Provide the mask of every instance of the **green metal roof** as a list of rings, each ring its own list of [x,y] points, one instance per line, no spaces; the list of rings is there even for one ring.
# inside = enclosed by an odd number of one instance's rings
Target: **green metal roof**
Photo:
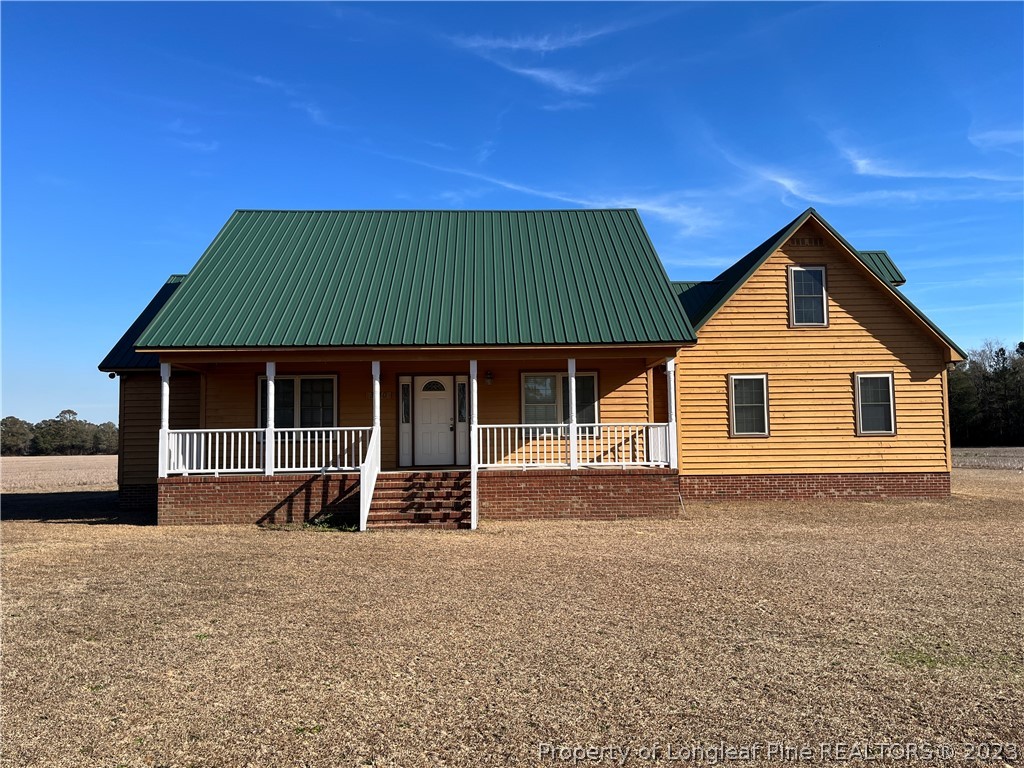
[[[677,303],[666,274],[635,210],[453,211],[296,211],[236,210],[176,292],[135,342],[142,349],[233,347],[471,345],[673,344],[694,341],[693,330]]]
[[[895,286],[904,284],[895,280],[906,280],[884,251],[861,252],[855,249],[813,208],[808,208],[790,223],[762,243],[711,281],[701,284],[708,287],[700,288],[699,301],[685,300],[686,290],[679,298],[694,329],[699,330],[753,273],[805,223],[812,218],[829,232],[842,245],[880,279],[896,298],[915,314],[946,344],[962,358],[966,358],[966,353]],[[694,282],[681,285],[697,286]],[[882,260],[877,254],[886,254]]]
[[[693,282],[687,281],[672,281],[673,290],[689,318],[698,317],[701,308],[717,288],[718,283],[714,281]]]
[[[890,257],[887,251],[881,250],[877,251],[858,251],[857,253],[869,268],[892,285],[897,287],[905,284],[907,280]]]
[[[136,340],[179,286],[186,275],[171,275],[138,317],[105,357],[98,367],[100,371],[109,372],[126,370],[159,369],[159,360],[156,354],[139,353],[135,349]]]

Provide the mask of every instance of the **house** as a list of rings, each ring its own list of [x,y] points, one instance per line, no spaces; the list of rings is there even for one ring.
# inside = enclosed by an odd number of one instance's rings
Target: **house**
[[[670,282],[635,210],[493,211],[236,211],[188,275],[172,275],[99,367],[120,377],[121,503],[157,509],[159,523],[302,522],[324,515],[346,517],[361,528],[418,523],[475,527],[480,518],[675,516],[682,498],[765,498],[948,495],[950,463],[945,370],[964,353],[898,290],[905,278],[884,251],[857,251],[811,208],[710,282]]]

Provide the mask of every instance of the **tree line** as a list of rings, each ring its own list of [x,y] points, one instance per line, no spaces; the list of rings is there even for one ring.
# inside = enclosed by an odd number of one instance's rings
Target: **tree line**
[[[951,438],[953,446],[1024,446],[1024,341],[1019,342],[1015,349],[1008,350],[996,342],[988,341],[980,348],[968,351],[966,360],[950,372],[948,382],[951,431]]]
[[[44,420],[35,424],[13,416],[4,417],[0,422],[0,454],[7,456],[18,456],[116,454],[118,449],[118,427],[112,422],[96,424],[80,419],[74,410],[67,409],[61,411],[56,418]]]

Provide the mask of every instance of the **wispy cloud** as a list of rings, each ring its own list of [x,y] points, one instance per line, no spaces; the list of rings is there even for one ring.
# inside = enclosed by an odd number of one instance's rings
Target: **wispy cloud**
[[[915,169],[897,166],[889,161],[876,158],[854,148],[836,145],[841,154],[850,164],[856,174],[866,176],[906,179],[974,180],[1000,182],[1021,182],[1022,178],[984,170],[962,170],[938,168],[934,169]]]
[[[199,153],[212,153],[217,151],[220,147],[220,142],[213,140],[206,141],[200,140],[194,140],[172,139],[172,143],[184,149]]]
[[[586,95],[596,94],[599,90],[601,85],[609,79],[606,73],[600,73],[593,75],[582,75],[569,70],[535,67],[522,67],[500,62],[495,62],[505,70],[533,80],[543,85],[567,94]]]
[[[441,165],[377,150],[369,150],[380,156],[441,172],[479,181],[505,189],[540,198],[587,208],[634,208],[676,225],[687,235],[699,234],[716,225],[717,221],[706,209],[681,201],[682,193],[669,193],[658,195],[629,195],[589,196],[539,188],[518,182],[462,168]]]
[[[573,99],[570,99],[541,106],[541,110],[552,112],[586,109],[594,106],[591,102]]]
[[[938,290],[947,290],[954,287],[960,290],[966,290],[972,288],[997,287],[1004,287],[1010,284],[1024,282],[1024,277],[1017,275],[1003,275],[973,278],[960,278],[948,280],[913,282],[913,289],[915,293],[923,293]]]
[[[968,134],[968,141],[975,146],[983,150],[1012,148],[1019,149],[1024,142],[1024,129],[1020,128],[977,130],[972,127]]]
[[[477,149],[475,155],[476,162],[479,164],[485,163],[494,153],[497,147],[497,143],[491,139],[483,142]]]
[[[245,79],[252,83],[267,89],[279,92],[293,100],[288,103],[288,107],[307,116],[311,122],[321,127],[341,128],[346,127],[332,121],[324,108],[315,100],[306,96],[304,87],[285,81],[259,74],[255,75],[246,75]]]
[[[755,180],[773,185],[782,190],[787,196],[806,203],[841,206],[850,206],[900,202],[908,204],[972,200],[1011,200],[1021,198],[1024,194],[1018,185],[1006,185],[998,190],[988,186],[984,188],[945,185],[910,188],[851,191],[830,191],[801,177],[791,170],[741,160],[719,147],[724,158],[737,169]]]
[[[649,18],[589,29],[578,29],[567,32],[512,36],[473,35],[469,36],[450,36],[446,39],[458,48],[468,51],[505,70],[562,93],[575,96],[596,94],[608,83],[623,76],[629,70],[605,71],[588,74],[563,67],[543,66],[538,63],[540,57],[568,49],[581,47],[603,37],[649,22]]]
[[[513,51],[526,51],[540,53],[548,53],[580,46],[602,37],[622,31],[633,25],[627,24],[620,24],[586,30],[582,29],[567,32],[507,37],[479,35],[465,36],[454,36],[448,39],[459,47],[478,52]]]
[[[171,132],[180,135],[193,136],[201,133],[201,129],[197,126],[186,121],[179,117],[166,124],[166,129]]]
[[[300,102],[291,102],[290,107],[298,110],[306,114],[314,124],[324,126],[328,126],[332,125],[325,112],[319,105],[314,102],[308,101],[302,101]]]
[[[59,188],[67,188],[72,186],[73,182],[67,177],[49,173],[38,173],[35,177],[35,182],[43,186]]]

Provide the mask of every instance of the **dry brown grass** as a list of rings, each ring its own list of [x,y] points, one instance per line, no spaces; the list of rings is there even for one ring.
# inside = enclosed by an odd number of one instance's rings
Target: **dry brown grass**
[[[994,448],[954,448],[952,452],[953,467],[964,468],[1013,469],[1020,470],[1024,469],[1024,447],[998,447]]]
[[[90,490],[117,490],[117,455],[95,456],[3,457],[0,461],[0,489],[4,493],[27,493]]]
[[[1024,493],[1019,472],[957,472],[955,498],[915,502],[689,505],[681,520],[665,522],[492,524],[475,533],[411,531],[361,534],[267,531],[245,527],[169,528],[6,522],[3,531],[3,760],[11,766],[343,766],[363,764],[404,766],[537,764],[537,743],[580,744],[788,741],[890,739],[950,742],[1021,739]]]

